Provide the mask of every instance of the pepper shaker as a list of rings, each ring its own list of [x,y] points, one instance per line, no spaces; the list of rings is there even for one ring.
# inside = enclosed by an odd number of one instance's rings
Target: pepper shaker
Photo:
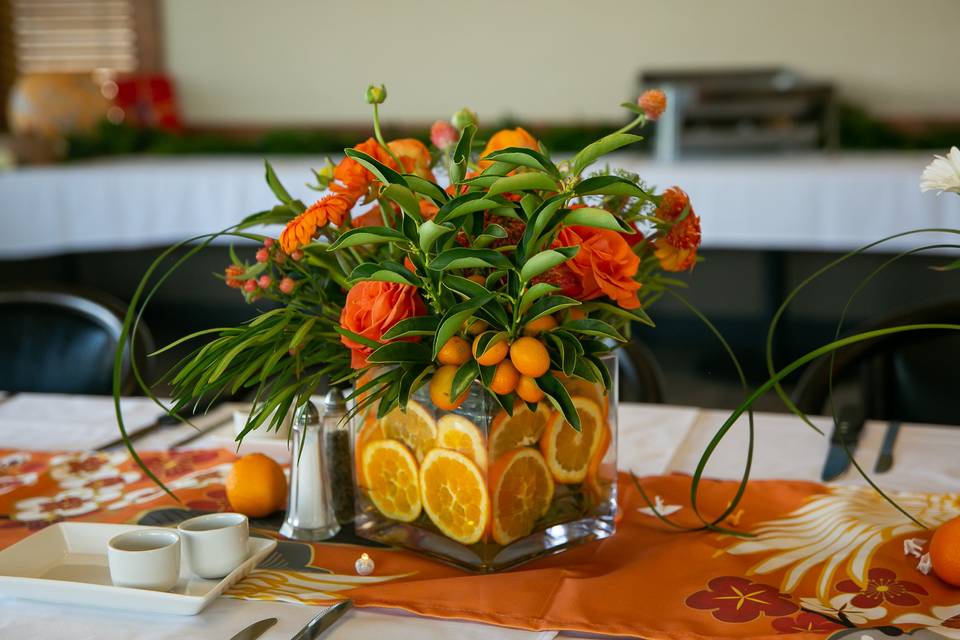
[[[279,533],[287,538],[312,541],[324,540],[336,535],[340,528],[333,509],[330,474],[324,449],[323,422],[320,412],[312,402],[308,401],[295,413],[292,430],[292,454],[287,512]]]
[[[352,469],[353,459],[351,452],[351,434],[349,422],[344,420],[347,409],[347,403],[340,388],[332,387],[323,399],[323,423],[325,452],[331,483],[333,505],[337,520],[341,525],[353,522],[355,513]]]

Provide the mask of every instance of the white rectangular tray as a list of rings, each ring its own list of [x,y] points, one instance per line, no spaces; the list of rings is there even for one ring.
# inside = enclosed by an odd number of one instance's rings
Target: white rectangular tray
[[[107,558],[107,542],[118,534],[151,527],[96,523],[58,523],[42,530],[0,552],[0,595],[50,602],[111,608],[124,610],[185,615],[197,614],[232,585],[244,577],[276,547],[277,541],[256,537],[249,538],[249,554],[246,561],[221,580],[204,580],[191,574],[186,557],[182,556],[180,578],[176,586],[169,593],[115,586],[111,582]]]

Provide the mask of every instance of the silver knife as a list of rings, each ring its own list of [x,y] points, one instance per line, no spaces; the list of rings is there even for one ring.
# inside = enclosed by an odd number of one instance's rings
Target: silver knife
[[[901,424],[899,420],[891,420],[888,423],[879,455],[875,464],[874,473],[883,473],[887,471],[892,467],[893,461],[893,450]]]
[[[861,412],[854,406],[848,405],[839,410],[831,439],[831,443],[821,477],[823,481],[829,481],[841,475],[850,465],[850,458],[843,445],[845,444],[851,455],[856,448],[864,423],[864,418]]]
[[[277,623],[278,619],[274,617],[258,621],[250,625],[232,637],[230,640],[254,640],[263,634],[267,630]]]
[[[291,640],[314,640],[317,638],[352,607],[352,600],[347,599],[336,604],[328,608],[309,621]]]

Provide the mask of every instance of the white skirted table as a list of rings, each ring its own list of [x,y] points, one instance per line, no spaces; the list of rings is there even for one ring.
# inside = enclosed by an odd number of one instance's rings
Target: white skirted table
[[[661,165],[634,154],[610,155],[609,165],[639,173],[645,181],[662,189],[675,184],[687,189],[702,220],[704,247],[726,249],[845,251],[911,228],[956,227],[960,222],[960,199],[919,193],[920,174],[933,155],[926,153],[833,154],[701,159]],[[0,217],[4,227],[0,239],[0,260],[14,260],[77,252],[123,250],[161,246],[228,227],[250,213],[270,208],[276,201],[263,180],[263,159],[252,156],[212,156],[148,157],[130,156],[48,167],[27,167],[0,173]],[[310,167],[322,165],[321,157],[269,158],[290,192],[306,201],[317,196],[303,184],[312,178]],[[919,246],[916,238],[905,238],[884,245],[889,252]]]

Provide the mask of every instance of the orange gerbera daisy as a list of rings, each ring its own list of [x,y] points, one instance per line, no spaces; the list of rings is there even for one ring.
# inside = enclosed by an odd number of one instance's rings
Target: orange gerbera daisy
[[[341,224],[354,204],[349,197],[336,193],[324,197],[316,202],[287,224],[279,238],[282,249],[288,254],[307,244],[319,234],[319,229],[326,225],[330,222],[337,225]]]
[[[696,261],[697,250],[701,242],[701,231],[699,218],[691,208],[687,216],[674,225],[665,236],[658,239],[655,245],[655,255],[658,259],[662,268],[667,271],[684,271],[692,268]]]

